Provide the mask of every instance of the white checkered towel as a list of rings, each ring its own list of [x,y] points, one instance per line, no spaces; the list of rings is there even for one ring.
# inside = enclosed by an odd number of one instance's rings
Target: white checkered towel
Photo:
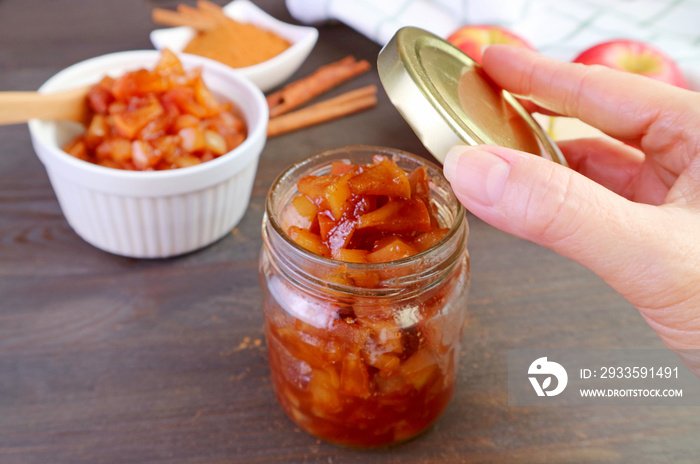
[[[623,38],[640,40],[653,44],[675,59],[685,74],[692,89],[700,90],[700,0],[286,0],[287,8],[297,20],[307,23],[317,23],[327,20],[339,20],[382,45],[388,41],[400,27],[409,25],[422,28],[442,37],[446,37],[463,24],[492,24],[504,26],[525,38],[544,54],[564,60],[571,60],[586,48],[605,41]]]

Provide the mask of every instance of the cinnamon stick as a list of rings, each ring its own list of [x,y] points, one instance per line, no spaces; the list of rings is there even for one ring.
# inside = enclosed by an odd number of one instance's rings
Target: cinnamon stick
[[[310,75],[289,84],[279,91],[270,94],[267,98],[270,113],[270,117],[276,117],[302,105],[319,95],[344,82],[368,70],[371,65],[365,60],[357,61],[354,57],[348,56],[336,62],[322,66]]]
[[[155,23],[167,26],[172,26],[176,27],[183,26],[187,26],[199,31],[211,30],[216,26],[216,22],[210,19],[206,19],[202,17],[197,17],[179,12],[160,8],[154,8],[152,11],[152,19]]]
[[[206,0],[198,0],[197,4],[197,8],[202,12],[209,15],[213,18],[220,21],[225,21],[229,19],[223,11],[222,7],[210,1]]]
[[[324,100],[313,105],[312,106],[317,108],[327,106],[333,105],[337,105],[356,99],[372,95],[376,95],[377,91],[376,85],[369,85],[357,89],[346,92],[335,97]]]
[[[352,91],[293,112],[271,118],[268,124],[267,137],[272,137],[320,123],[326,122],[373,107],[377,104],[376,91],[376,86],[372,85]]]
[[[215,17],[208,13],[187,5],[185,4],[179,4],[177,7],[177,12],[186,17],[191,18],[196,21],[200,21],[210,23],[215,26],[217,21]]]

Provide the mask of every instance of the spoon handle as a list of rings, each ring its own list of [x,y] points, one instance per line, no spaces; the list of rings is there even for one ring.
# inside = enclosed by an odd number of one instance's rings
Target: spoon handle
[[[81,122],[85,122],[88,112],[86,97],[89,87],[84,87],[65,91],[46,94],[28,91],[18,91],[0,92],[0,125],[22,123],[34,118],[54,120],[67,120]]]

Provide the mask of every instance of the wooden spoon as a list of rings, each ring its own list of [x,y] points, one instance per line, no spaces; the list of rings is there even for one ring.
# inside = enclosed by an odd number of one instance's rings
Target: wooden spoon
[[[23,92],[0,92],[0,125],[22,123],[34,118],[49,120],[64,120],[80,122],[84,124],[88,121],[89,113],[86,98],[90,86],[55,93]]]

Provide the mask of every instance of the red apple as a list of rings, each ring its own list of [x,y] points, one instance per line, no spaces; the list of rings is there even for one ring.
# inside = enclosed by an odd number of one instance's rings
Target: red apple
[[[688,88],[686,80],[674,60],[660,50],[644,42],[629,40],[615,40],[596,45],[586,50],[572,61],[585,64],[597,64],[616,69],[643,75],[654,79],[684,88]]]
[[[534,50],[536,49],[527,41],[521,37],[501,26],[487,25],[469,25],[460,28],[448,37],[448,41],[460,49],[477,62],[481,64],[483,48],[489,45],[496,44],[504,44],[518,46]]]

